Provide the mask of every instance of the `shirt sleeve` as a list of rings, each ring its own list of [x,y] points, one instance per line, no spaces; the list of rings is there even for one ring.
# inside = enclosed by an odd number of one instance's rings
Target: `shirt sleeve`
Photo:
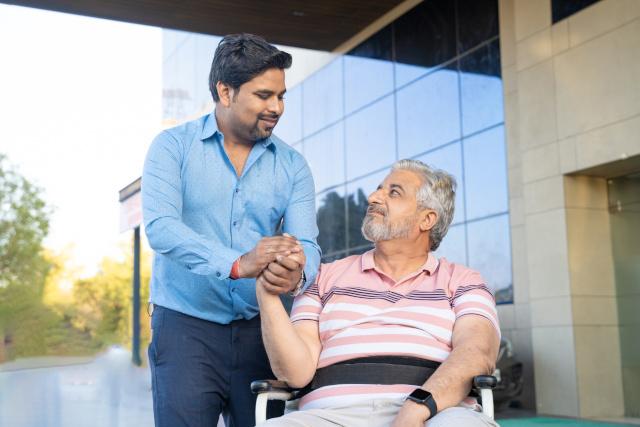
[[[492,324],[500,337],[501,334],[494,296],[491,291],[487,286],[480,274],[476,272],[469,272],[468,274],[464,274],[454,291],[452,299],[452,305],[456,319],[469,314],[479,315],[488,319]]]
[[[305,160],[301,156],[297,157],[295,179],[291,196],[287,207],[284,214],[283,231],[296,237],[302,245],[306,258],[306,262],[304,270],[307,281],[307,286],[314,282],[320,264],[321,256],[321,250],[317,242],[318,230],[316,219],[315,200],[315,188],[311,172]]]
[[[319,271],[315,282],[311,285],[301,294],[297,296],[294,300],[291,312],[290,319],[292,323],[303,320],[310,320],[319,322],[319,318],[323,307],[319,291],[319,283],[320,273]]]
[[[142,199],[145,230],[151,248],[158,253],[166,256],[196,274],[205,275],[213,274],[220,279],[228,278],[233,262],[243,254],[199,234],[182,222],[183,197],[182,193],[181,170],[183,162],[183,150],[178,140],[165,130],[154,140],[149,150],[145,161],[142,179]]]

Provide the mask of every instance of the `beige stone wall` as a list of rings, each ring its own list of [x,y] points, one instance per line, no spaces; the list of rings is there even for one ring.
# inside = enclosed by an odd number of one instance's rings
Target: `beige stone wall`
[[[501,45],[508,157],[515,304],[502,320],[506,333],[516,337],[516,348],[530,351],[535,371],[536,406],[540,413],[572,416],[595,417],[622,416],[623,410],[615,290],[605,180],[572,175],[580,170],[640,154],[640,0],[603,0],[556,24],[551,26],[551,0],[500,0]]]

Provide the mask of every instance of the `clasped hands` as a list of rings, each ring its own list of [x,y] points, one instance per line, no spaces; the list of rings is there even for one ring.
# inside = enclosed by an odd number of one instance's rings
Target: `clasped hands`
[[[282,294],[294,290],[301,279],[303,270],[306,260],[301,244],[295,237],[285,233],[281,236],[267,237],[261,239],[253,249],[240,257],[238,271],[240,277],[256,277],[256,286],[274,295]]]

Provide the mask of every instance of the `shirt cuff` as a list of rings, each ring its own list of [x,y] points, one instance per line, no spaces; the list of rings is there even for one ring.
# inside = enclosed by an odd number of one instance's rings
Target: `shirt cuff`
[[[213,274],[217,279],[222,280],[230,278],[231,269],[234,262],[243,254],[238,251],[233,249],[225,248],[220,251],[213,251],[209,259],[208,263],[213,270]]]

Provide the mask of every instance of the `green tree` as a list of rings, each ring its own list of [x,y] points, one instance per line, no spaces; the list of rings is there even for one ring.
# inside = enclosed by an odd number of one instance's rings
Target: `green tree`
[[[123,260],[116,260],[109,258],[104,258],[99,272],[93,277],[76,281],[73,288],[73,313],[71,322],[75,328],[91,335],[93,343],[97,348],[103,348],[112,344],[123,344],[129,346],[131,342],[132,294],[132,274],[133,270],[132,253]],[[141,299],[143,306],[140,316],[141,332],[141,346],[143,349],[150,339],[149,319],[144,306],[144,302],[149,299],[150,258],[147,252],[143,251],[141,258]]]
[[[18,173],[9,163],[5,155],[0,154],[0,362],[7,358],[5,343],[16,343],[16,330],[25,327],[27,323],[36,321],[47,314],[38,312],[36,308],[40,304],[46,276],[50,265],[44,254],[42,242],[48,232],[50,211],[45,202],[40,196],[41,190]],[[43,331],[36,328],[30,336],[27,348],[39,347],[35,344],[41,337],[39,333]]]

